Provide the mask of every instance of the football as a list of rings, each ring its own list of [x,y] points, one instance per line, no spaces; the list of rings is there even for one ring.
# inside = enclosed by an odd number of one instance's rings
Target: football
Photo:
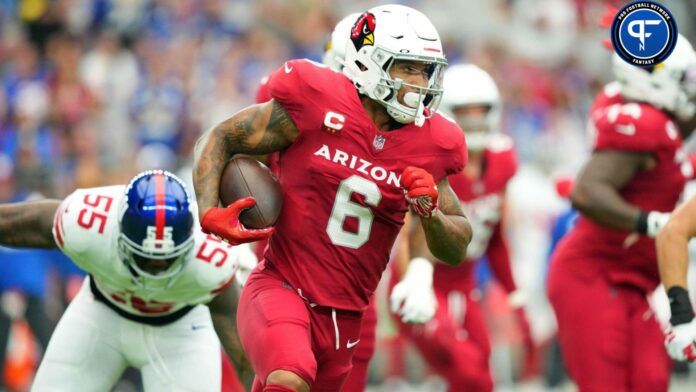
[[[222,174],[219,191],[219,199],[223,206],[227,206],[235,201],[245,197],[251,196],[256,199],[256,205],[240,213],[240,220],[245,227],[256,229],[264,228],[274,225],[280,213],[282,206],[282,191],[276,178],[264,164],[250,157],[235,157],[228,162]]]

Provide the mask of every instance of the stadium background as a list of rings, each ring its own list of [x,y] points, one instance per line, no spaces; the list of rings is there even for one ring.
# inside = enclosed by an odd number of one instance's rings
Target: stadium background
[[[189,177],[193,141],[208,127],[252,102],[259,80],[288,59],[306,57],[318,60],[332,28],[343,16],[384,2],[359,1],[201,0],[0,0],[0,203],[38,196],[62,197],[75,188],[126,182],[136,171],[161,167]],[[550,349],[555,325],[544,295],[545,271],[554,222],[569,206],[554,193],[554,179],[574,174],[588,155],[590,140],[585,131],[586,115],[595,92],[611,78],[610,53],[600,44],[609,34],[597,25],[607,3],[619,6],[625,1],[571,0],[431,0],[401,2],[428,14],[442,36],[450,64],[465,61],[474,62],[490,72],[499,84],[504,104],[504,132],[513,137],[523,166],[509,188],[510,207],[507,211],[516,278],[529,296],[528,312],[539,351],[536,366],[520,366],[521,346],[512,318],[494,285],[487,284],[486,271],[480,272],[482,290],[495,345],[493,363],[500,389],[537,389],[555,381],[557,360]],[[30,381],[34,364],[81,272],[55,252],[19,252],[3,249],[0,253],[0,281],[2,317],[0,340],[10,326],[5,376],[8,390],[24,390]],[[393,330],[386,315],[381,315],[378,351],[371,370],[371,385],[390,391],[406,385],[394,377],[400,374],[423,390],[438,388],[438,382],[425,373],[414,352],[407,349],[403,366],[391,360]],[[696,43],[696,1],[673,0],[662,2],[673,12],[682,33]],[[688,368],[683,368],[674,378],[688,380]],[[36,345],[24,320],[32,320]],[[125,380],[119,390],[138,387]],[[558,388],[570,388],[561,381]]]

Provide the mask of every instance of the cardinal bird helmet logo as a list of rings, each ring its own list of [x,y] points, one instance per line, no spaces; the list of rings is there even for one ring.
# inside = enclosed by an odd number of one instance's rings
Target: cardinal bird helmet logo
[[[370,12],[362,13],[351,29],[351,40],[358,52],[363,46],[369,46],[374,45],[374,33],[376,24],[374,15]]]

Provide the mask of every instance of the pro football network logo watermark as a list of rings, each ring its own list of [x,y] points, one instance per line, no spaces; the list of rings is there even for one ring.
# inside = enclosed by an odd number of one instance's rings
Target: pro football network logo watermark
[[[676,23],[670,11],[661,4],[650,1],[636,1],[626,5],[618,11],[611,25],[611,39],[614,49],[621,58],[633,65],[643,67],[655,66],[665,60],[672,52],[677,42],[678,32]]]

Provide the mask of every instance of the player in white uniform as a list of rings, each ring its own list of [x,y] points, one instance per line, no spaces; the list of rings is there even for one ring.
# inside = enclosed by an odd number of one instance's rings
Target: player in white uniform
[[[192,213],[189,196],[182,182],[169,172],[149,171],[138,175],[126,186],[112,186],[77,190],[63,201],[50,200],[0,205],[0,244],[8,246],[49,248],[57,246],[79,266],[89,273],[79,293],[67,309],[53,334],[33,384],[34,391],[109,391],[128,365],[140,369],[146,391],[219,391],[221,387],[221,351],[216,332],[243,379],[247,364],[236,334],[236,298],[239,281],[257,262],[249,248],[229,245],[200,231]]]

